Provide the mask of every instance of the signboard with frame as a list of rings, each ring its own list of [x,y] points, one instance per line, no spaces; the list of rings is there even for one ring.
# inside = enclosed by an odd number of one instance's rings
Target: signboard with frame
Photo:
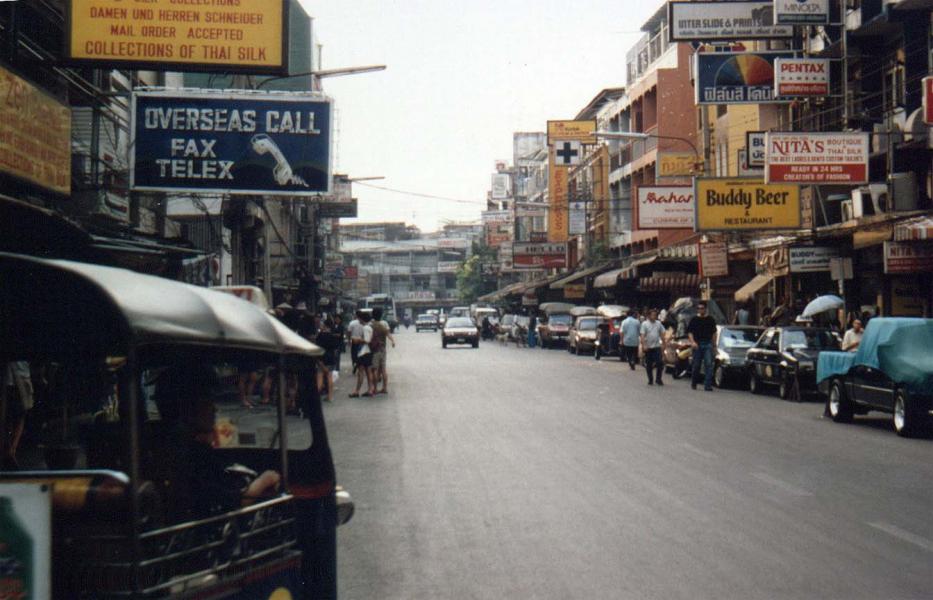
[[[728,248],[725,242],[698,243],[699,268],[701,277],[724,277],[729,275],[728,260]]]
[[[764,168],[766,161],[766,131],[748,131],[746,134],[746,148],[748,151],[746,157],[749,168]]]
[[[563,268],[567,267],[567,243],[541,243],[513,242],[512,247],[512,264],[514,269],[532,269]]]
[[[657,152],[656,169],[656,178],[691,177],[701,173],[702,169],[698,167],[698,158],[695,154],[688,152]]]
[[[637,217],[638,229],[679,229],[683,228],[692,229],[694,225],[695,212],[694,191],[692,186],[640,186],[637,190]]]
[[[799,186],[787,184],[766,184],[759,178],[695,178],[696,231],[787,230],[798,229],[800,225],[800,199]]]
[[[668,3],[669,42],[718,41],[733,41],[761,39],[791,38],[793,34],[793,27],[774,24],[774,12],[773,3],[769,0],[758,0],[754,1],[699,1],[693,2],[673,1]]]
[[[315,93],[212,92],[203,90],[167,90],[133,93],[131,105],[131,119],[133,134],[130,156],[130,183],[132,189],[142,191],[313,196],[330,193],[332,188],[331,149],[331,99]]]
[[[547,141],[548,145],[552,145],[556,140],[567,141],[577,141],[587,144],[595,144],[597,141],[594,135],[596,128],[596,120],[547,120]]]
[[[491,197],[494,199],[504,199],[510,197],[511,193],[510,187],[510,175],[503,173],[494,173],[491,178]]]
[[[0,67],[0,171],[59,194],[69,194],[71,190],[71,112],[69,108],[20,77]]]
[[[317,216],[321,218],[356,218],[358,215],[358,202],[356,198],[352,198],[347,202],[320,202],[317,209]]]
[[[774,0],[773,5],[774,23],[781,25],[811,25],[828,24],[830,16],[829,11],[829,0]]]
[[[815,246],[793,246],[789,248],[789,265],[791,273],[829,272],[831,269],[831,260],[838,257],[839,251],[837,247]]]
[[[67,4],[65,56],[68,61],[85,63],[108,68],[227,72],[288,75],[288,0],[239,0],[235,2],[188,2],[181,4],[174,0],[148,0],[144,3],[127,4],[121,0],[68,0]]]
[[[553,147],[549,149],[548,189],[549,199],[547,225],[547,239],[551,242],[566,242],[569,236],[569,205],[568,201],[569,185],[569,168],[555,165],[555,153]]]
[[[774,78],[775,88],[774,94],[778,97],[823,96],[829,95],[830,87],[830,60],[817,58],[778,58],[775,62]]]
[[[920,272],[933,272],[933,244],[921,242],[900,242],[884,241],[883,246],[884,270],[885,274],[914,274]]]
[[[697,104],[727,105],[736,104],[787,103],[789,99],[775,99],[774,94],[774,61],[779,58],[792,58],[794,53],[782,52],[698,52],[694,55],[695,91],[695,100]]]
[[[820,184],[859,184],[868,182],[868,165],[870,149],[869,134],[860,132],[846,133],[841,132],[823,133],[770,132],[766,133],[766,164],[765,179],[769,183]]]

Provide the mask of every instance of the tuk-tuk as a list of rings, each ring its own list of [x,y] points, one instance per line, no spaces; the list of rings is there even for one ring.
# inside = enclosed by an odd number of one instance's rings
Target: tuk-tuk
[[[538,333],[541,347],[546,349],[561,343],[566,343],[573,320],[571,310],[576,307],[572,304],[560,302],[549,302],[540,305],[539,309],[544,315],[538,326]]]
[[[618,305],[601,305],[596,308],[596,314],[604,318],[597,326],[598,332],[594,350],[594,359],[599,360],[604,356],[619,356],[620,360],[624,360],[621,350],[621,322],[625,317],[630,309],[626,306]]]
[[[354,505],[337,486],[320,400],[312,375],[322,351],[259,308],[230,294],[110,267],[0,253],[0,366],[22,373],[14,386],[5,378],[0,397],[0,509],[0,539],[0,556],[22,597],[30,597],[36,584],[50,585],[49,597],[61,600],[88,598],[320,598],[336,596],[336,526],[350,519]],[[251,396],[262,380],[276,391],[266,405]]]

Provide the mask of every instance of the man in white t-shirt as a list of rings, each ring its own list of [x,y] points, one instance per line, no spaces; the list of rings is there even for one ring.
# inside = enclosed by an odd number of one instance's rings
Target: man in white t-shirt
[[[862,338],[864,329],[861,321],[857,319],[852,322],[852,328],[846,331],[843,338],[842,347],[842,351],[853,352],[857,351]]]
[[[346,329],[348,338],[350,343],[351,363],[353,373],[357,373],[357,356],[359,348],[359,344],[358,340],[362,339],[363,327],[361,316],[361,311],[357,311],[353,320],[348,325]]]
[[[662,385],[663,362],[661,352],[661,346],[665,329],[662,323],[657,320],[658,311],[652,308],[648,314],[648,319],[641,324],[640,335],[641,348],[644,352],[649,385]]]
[[[372,340],[373,333],[373,329],[370,323],[371,317],[365,313],[360,315],[360,327],[355,333],[351,332],[351,343],[355,342],[357,346],[356,364],[357,380],[354,392],[350,394],[350,397],[359,397],[364,375],[367,381],[368,393],[362,394],[371,397],[375,395],[375,383],[373,375],[372,362],[373,356],[369,345]]]

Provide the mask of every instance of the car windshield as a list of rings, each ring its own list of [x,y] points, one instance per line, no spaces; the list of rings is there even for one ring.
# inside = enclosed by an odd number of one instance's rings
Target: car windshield
[[[720,341],[720,345],[726,348],[748,348],[754,345],[754,344],[760,336],[760,331],[756,330],[734,329],[724,328],[719,331]]]
[[[549,316],[549,324],[554,325],[571,325],[572,321],[571,315],[567,314],[557,314]]]
[[[584,318],[579,320],[577,328],[582,331],[588,331],[595,330],[599,319],[595,318]]]
[[[800,349],[835,349],[838,345],[836,339],[831,332],[824,330],[802,330],[786,330],[783,334],[783,342],[784,348],[789,350]]]
[[[433,322],[437,320],[437,317],[433,315],[422,315],[418,317],[418,321],[420,321]]]
[[[447,320],[446,327],[449,328],[468,328],[475,327],[474,323],[470,318],[466,317],[452,317]]]

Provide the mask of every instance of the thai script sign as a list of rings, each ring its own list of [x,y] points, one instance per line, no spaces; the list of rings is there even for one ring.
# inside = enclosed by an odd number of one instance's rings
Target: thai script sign
[[[567,267],[567,243],[541,243],[513,242],[512,247],[512,263],[514,269],[529,269],[562,268]]]
[[[548,189],[549,199],[547,233],[547,240],[553,242],[566,242],[569,234],[568,203],[568,167],[560,167],[555,164],[555,149],[549,148],[549,184]]]
[[[702,170],[701,165],[698,165],[699,159],[695,154],[687,152],[683,153],[677,152],[658,152],[656,164],[656,178],[679,177],[690,177],[699,174]]]
[[[131,187],[138,190],[305,196],[331,192],[331,100],[317,94],[303,93],[216,93],[201,91],[134,92],[132,104],[132,119],[134,134],[131,155]]]
[[[793,53],[769,52],[699,52],[694,55],[695,59],[695,91],[697,104],[753,104],[789,102],[774,97],[774,61],[779,58],[793,58]]]
[[[774,24],[774,7],[770,0],[759,1],[718,1],[668,2],[668,17],[670,41],[734,41],[758,39],[789,38],[793,36],[793,28],[788,26],[779,26]]]
[[[824,96],[829,94],[830,80],[830,59],[798,58],[780,58],[775,61],[775,70],[774,79],[776,96]]]
[[[800,228],[800,203],[799,186],[786,184],[765,184],[760,179],[740,178],[695,178],[696,231],[795,229]]]
[[[789,264],[791,273],[822,272],[829,272],[831,269],[830,260],[838,257],[838,249],[834,247],[808,246],[797,246],[789,248]]]
[[[567,141],[575,140],[587,144],[596,144],[596,139],[594,133],[596,129],[596,120],[549,120],[547,123],[547,141],[548,145],[552,145],[556,140]]]
[[[61,194],[70,194],[71,182],[71,113],[68,107],[60,103],[23,79],[0,67],[0,171]]]
[[[724,277],[729,275],[727,243],[723,242],[710,242],[708,243],[698,243],[698,250],[700,273],[702,277]]]
[[[287,74],[287,2],[283,0],[205,0],[181,2],[177,0],[149,0],[128,3],[121,0],[70,0],[67,25],[68,35],[67,56],[72,60],[105,63],[111,68],[150,68],[158,70],[209,70],[230,72]]]
[[[695,215],[694,189],[690,186],[669,186],[665,187],[645,186],[638,188],[637,220],[639,229],[693,228]]]
[[[825,184],[858,184],[868,182],[869,133],[814,133],[768,132],[766,136],[766,181],[770,183]]]

